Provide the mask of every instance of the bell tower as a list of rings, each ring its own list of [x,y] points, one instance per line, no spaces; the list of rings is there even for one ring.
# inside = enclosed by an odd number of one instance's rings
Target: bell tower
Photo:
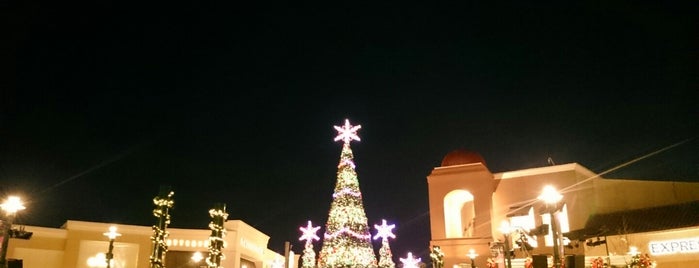
[[[477,266],[485,267],[486,257],[490,255],[489,243],[493,241],[491,224],[492,198],[496,185],[493,175],[487,168],[483,159],[478,153],[460,149],[448,153],[443,159],[440,167],[436,167],[427,177],[428,185],[431,232],[431,246],[439,246],[444,253],[444,267],[452,267],[458,264],[470,264],[470,260],[467,255],[472,248],[481,257],[476,259]]]

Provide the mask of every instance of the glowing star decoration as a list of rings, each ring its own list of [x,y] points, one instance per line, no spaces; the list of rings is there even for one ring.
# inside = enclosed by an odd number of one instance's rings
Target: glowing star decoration
[[[418,265],[421,260],[421,258],[419,258],[415,259],[412,254],[411,252],[408,252],[407,258],[400,258],[400,260],[403,264],[403,267],[406,268],[417,268],[420,266]]]
[[[301,227],[299,228],[303,233],[299,240],[301,241],[305,240],[307,244],[308,243],[312,242],[313,240],[317,240],[321,239],[316,235],[316,233],[320,228],[320,226],[313,227],[311,221],[308,221],[308,223],[307,227]]]
[[[334,128],[338,131],[338,135],[334,140],[334,141],[343,140],[345,144],[349,144],[351,140],[355,140],[359,141],[361,140],[357,134],[356,132],[361,128],[361,125],[354,126],[350,125],[349,121],[347,118],[345,121],[345,125],[341,127],[339,126],[334,126]]]
[[[392,232],[392,229],[395,228],[395,224],[387,225],[386,220],[381,220],[383,221],[382,225],[376,225],[376,223],[374,227],[378,230],[377,234],[373,237],[373,239],[382,238],[382,240],[384,240],[390,237],[391,238],[395,238],[395,236]]]

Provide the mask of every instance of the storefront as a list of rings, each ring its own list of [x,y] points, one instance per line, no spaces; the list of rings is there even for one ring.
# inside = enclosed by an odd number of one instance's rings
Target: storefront
[[[558,230],[564,234],[557,252],[567,267],[590,266],[592,258],[604,257],[607,264],[616,265],[631,263],[634,256],[647,256],[660,267],[699,267],[699,251],[695,250],[695,238],[699,236],[699,211],[696,204],[699,199],[699,183],[604,178],[576,163],[557,165],[498,173],[491,173],[480,154],[458,149],[445,156],[440,167],[436,167],[427,178],[430,208],[431,246],[439,246],[444,253],[444,268],[472,263],[467,255],[472,248],[478,256],[474,259],[477,267],[487,267],[489,261],[500,267],[504,267],[503,248],[504,242],[513,250],[512,267],[522,267],[527,260],[547,259],[550,267],[554,247],[551,224],[555,217]],[[546,203],[539,199],[545,186],[551,186],[559,191],[561,199],[554,204]],[[607,244],[600,243],[598,239],[607,239]]]
[[[23,268],[83,268],[106,267],[105,254],[108,250],[109,242],[104,233],[113,225],[121,235],[114,241],[112,268],[145,268],[149,266],[152,243],[150,238],[153,234],[152,227],[91,222],[69,220],[60,228],[51,228],[31,226],[24,226],[25,230],[32,233],[31,239],[11,239],[6,258],[22,260]],[[226,243],[223,253],[225,257],[221,264],[224,267],[249,268],[268,268],[279,267],[284,261],[284,256],[267,248],[268,236],[239,220],[230,220],[225,222],[226,235],[224,239]],[[168,249],[165,259],[166,267],[176,267],[180,268],[193,267],[197,268],[206,267],[206,259],[208,251],[208,242],[211,231],[207,229],[186,229],[168,228],[169,235],[165,241]]]

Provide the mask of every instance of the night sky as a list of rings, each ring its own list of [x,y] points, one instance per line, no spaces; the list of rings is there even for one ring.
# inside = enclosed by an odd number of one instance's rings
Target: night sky
[[[0,195],[20,194],[28,207],[17,217],[20,224],[59,228],[67,219],[148,226],[154,224],[152,199],[165,184],[175,191],[171,228],[208,228],[208,210],[216,202],[226,202],[230,219],[240,219],[271,236],[269,247],[281,253],[287,240],[301,253],[299,226],[326,224],[342,144],[333,140],[345,118],[360,126],[361,141],[351,143],[370,227],[384,219],[397,225],[391,245],[396,260],[410,251],[428,261],[429,225],[426,177],[449,151],[463,148],[481,153],[492,173],[546,166],[549,157],[557,164],[577,162],[599,174],[647,155],[653,154],[604,176],[610,178],[699,181],[698,96],[699,45],[696,1],[540,1],[536,3],[479,1],[450,4],[407,3],[287,4],[228,1],[224,3],[166,1],[6,1],[0,4],[2,65],[0,96]]]

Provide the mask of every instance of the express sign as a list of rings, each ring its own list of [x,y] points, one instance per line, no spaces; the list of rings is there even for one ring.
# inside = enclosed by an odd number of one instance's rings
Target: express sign
[[[675,240],[657,241],[653,241],[648,244],[651,255],[662,255],[682,253],[695,253],[699,252],[699,237],[694,238],[680,239]]]

